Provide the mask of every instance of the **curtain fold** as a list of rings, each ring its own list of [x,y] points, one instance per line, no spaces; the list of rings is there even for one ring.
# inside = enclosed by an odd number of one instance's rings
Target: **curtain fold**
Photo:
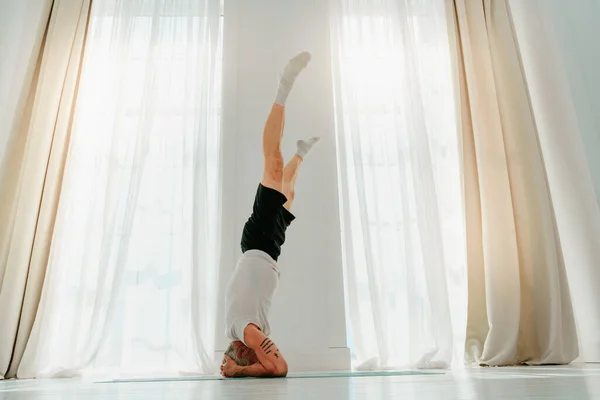
[[[0,172],[4,172],[8,166],[8,160],[6,156],[12,153],[15,139],[19,136],[14,133],[22,123],[23,116],[34,78],[34,71],[39,61],[42,42],[48,23],[52,6],[52,0],[23,0],[18,2],[4,2],[0,4],[0,77],[0,128]]]
[[[466,282],[459,151],[454,109],[450,56],[443,0],[420,1],[412,0],[331,0],[332,54],[335,84],[336,129],[338,144],[345,270],[348,316],[354,365],[360,369],[372,369],[411,366],[426,368],[447,368],[453,361],[462,360],[466,303]]]
[[[66,153],[68,148],[72,114],[76,99],[77,87],[88,21],[90,0],[54,2],[45,36],[39,63],[24,115],[10,151],[3,181],[3,199],[7,199],[1,214],[3,224],[1,256],[4,271],[0,293],[2,337],[0,341],[0,367],[7,377],[15,376],[35,319],[42,290],[62,180]]]
[[[140,0],[95,1],[92,10],[76,110],[73,116],[71,134],[45,280],[37,316],[18,371],[20,378],[74,376],[84,374],[132,374],[141,375],[215,372],[213,359],[220,216],[220,7],[219,0],[184,1]]]
[[[469,295],[466,348],[466,361],[488,365],[569,363],[578,356],[578,343],[565,267],[535,122],[529,100],[529,95],[512,29],[510,13],[506,1],[484,1],[454,0],[454,23],[459,75],[457,85],[460,95],[460,128],[462,133]]]

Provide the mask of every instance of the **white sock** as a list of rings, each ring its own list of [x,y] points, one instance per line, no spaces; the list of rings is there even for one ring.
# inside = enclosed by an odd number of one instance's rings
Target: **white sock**
[[[298,140],[297,143],[297,155],[304,160],[306,156],[320,140],[320,137],[314,137],[308,140]]]
[[[298,75],[307,65],[311,58],[310,52],[302,52],[290,60],[280,77],[280,81],[275,103],[279,105],[284,106],[288,96]]]

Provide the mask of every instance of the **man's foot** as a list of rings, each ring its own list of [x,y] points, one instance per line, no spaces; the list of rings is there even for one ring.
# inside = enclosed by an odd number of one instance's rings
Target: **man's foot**
[[[314,147],[320,140],[322,138],[318,137],[313,137],[313,138],[306,140],[298,140],[297,143],[297,155],[304,160],[306,156]]]
[[[288,96],[298,75],[308,64],[311,58],[310,52],[302,52],[290,60],[281,75],[280,80],[279,87],[276,98],[275,103],[279,105],[284,106]]]

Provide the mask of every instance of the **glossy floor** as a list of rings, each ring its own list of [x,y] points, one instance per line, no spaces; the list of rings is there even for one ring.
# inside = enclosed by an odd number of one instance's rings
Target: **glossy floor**
[[[59,399],[67,400],[74,399],[175,399],[179,400],[196,399],[306,399],[374,399],[487,399],[600,399],[600,364],[588,364],[558,367],[481,368],[454,370],[442,375],[429,375],[382,377],[334,378],[257,380],[176,382],[130,383],[93,383],[69,380],[27,381],[0,381],[0,400]]]

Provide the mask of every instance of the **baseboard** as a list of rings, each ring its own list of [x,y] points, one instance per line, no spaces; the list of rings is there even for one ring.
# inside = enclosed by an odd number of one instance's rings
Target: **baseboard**
[[[572,362],[575,363],[600,363],[600,341],[598,342],[592,342],[580,343],[579,349],[579,357]]]
[[[285,352],[285,357],[289,367],[290,372],[323,371],[323,372],[332,371],[346,371],[351,369],[351,360],[350,349],[346,348],[329,348],[322,351],[316,350],[290,350]],[[215,360],[220,363],[223,357],[223,350],[219,351],[215,351]]]

